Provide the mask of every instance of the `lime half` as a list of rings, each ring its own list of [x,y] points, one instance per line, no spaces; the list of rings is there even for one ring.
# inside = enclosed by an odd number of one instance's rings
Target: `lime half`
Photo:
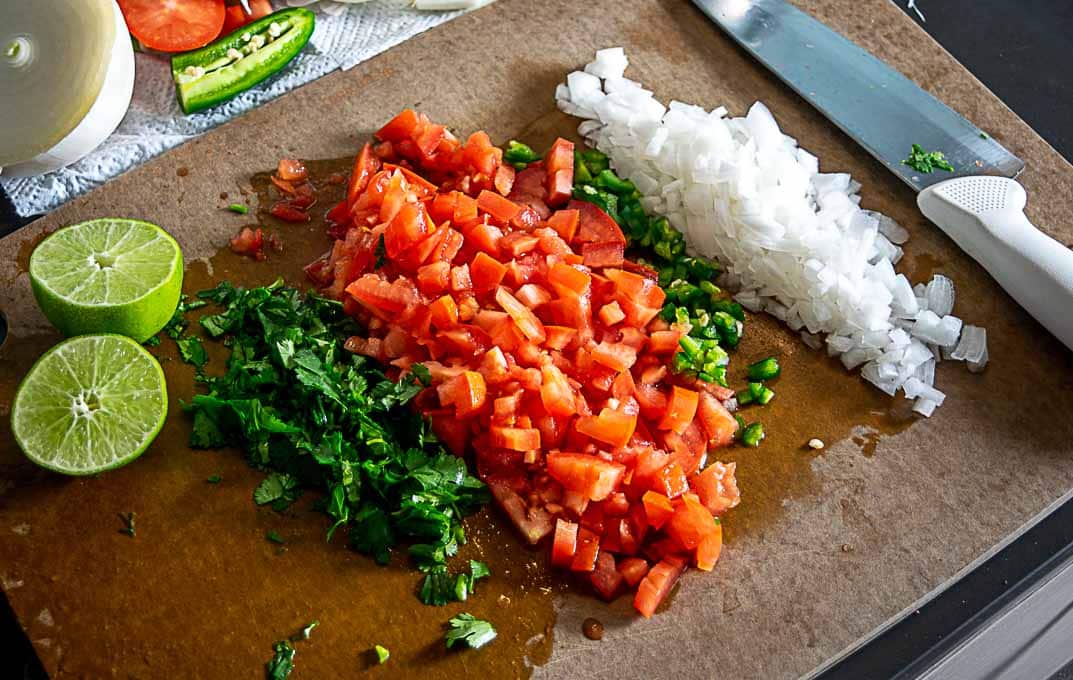
[[[139,456],[154,439],[162,427],[167,409],[166,379],[157,360],[139,344],[124,335],[86,335],[65,340],[51,349],[36,362],[18,387],[12,409],[12,430],[26,457],[46,468],[70,475],[87,475],[122,466]]]
[[[94,333],[118,333],[142,342],[161,330],[174,313],[181,292],[183,263],[180,248],[173,238],[156,225],[138,220],[115,218],[102,218],[76,224],[57,231],[39,244],[30,256],[29,271],[33,292],[45,316],[66,336]]]

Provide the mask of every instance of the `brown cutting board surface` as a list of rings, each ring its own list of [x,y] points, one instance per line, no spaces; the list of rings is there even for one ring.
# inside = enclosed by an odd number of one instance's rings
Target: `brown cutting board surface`
[[[739,50],[688,3],[652,0],[631,3],[500,0],[343,73],[330,75],[154,160],[0,242],[0,305],[12,329],[0,360],[0,585],[53,677],[259,677],[273,643],[316,617],[322,624],[299,648],[295,678],[474,674],[501,677],[526,673],[547,677],[789,677],[806,674],[945,584],[1065,496],[1073,484],[1072,356],[1020,310],[979,268],[918,214],[912,192]],[[776,401],[761,414],[771,435],[759,450],[722,452],[738,461],[744,502],[726,518],[727,546],[713,575],[688,574],[668,609],[647,622],[631,616],[626,598],[607,606],[576,589],[549,595],[541,555],[522,552],[493,517],[472,524],[473,549],[492,561],[496,574],[467,608],[500,624],[501,638],[481,651],[444,655],[438,646],[443,622],[463,607],[424,608],[411,596],[417,578],[400,563],[384,569],[322,537],[327,522],[304,502],[284,516],[252,505],[250,494],[260,477],[234,452],[191,452],[185,445],[189,424],[175,405],[163,435],[137,463],[97,478],[70,480],[35,471],[21,459],[6,422],[14,389],[30,361],[55,340],[33,303],[24,269],[29,250],[42,233],[88,217],[119,215],[151,219],[175,234],[188,257],[188,293],[222,278],[262,284],[281,274],[301,286],[298,267],[328,245],[318,227],[268,226],[283,235],[288,251],[260,264],[217,253],[239,226],[252,220],[219,209],[237,198],[253,201],[250,178],[285,156],[325,160],[354,153],[359,142],[402,107],[413,106],[462,133],[485,128],[497,142],[519,135],[542,146],[577,123],[554,112],[553,87],[601,47],[625,46],[633,76],[665,101],[675,98],[741,115],[756,98],[768,103],[785,131],[819,156],[825,171],[848,171],[864,184],[863,204],[893,216],[913,233],[901,268],[916,282],[940,270],[958,284],[957,315],[988,328],[992,363],[983,375],[970,375],[961,365],[941,364],[937,381],[949,399],[929,421],[910,417],[905,399],[889,400],[765,319],[753,318],[734,366],[773,350],[785,359]],[[887,0],[801,0],[801,6],[889,62],[981,126],[1026,162],[1029,218],[1066,244],[1073,242],[1073,168]],[[160,347],[175,404],[192,393],[190,374],[167,341]],[[580,621],[588,615],[603,620],[607,632],[599,644],[581,636]],[[388,666],[369,669],[368,649],[377,642],[393,650]],[[122,536],[116,512],[137,512],[137,537]],[[264,540],[267,530],[277,530],[289,540],[284,551]],[[829,444],[819,455],[801,448],[814,435]],[[212,473],[224,477],[219,486],[204,483]],[[552,636],[543,629],[558,614]]]

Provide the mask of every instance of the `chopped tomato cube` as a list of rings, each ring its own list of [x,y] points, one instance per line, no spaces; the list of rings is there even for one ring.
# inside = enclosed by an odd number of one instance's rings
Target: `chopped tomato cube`
[[[505,224],[510,222],[522,210],[521,206],[498,194],[487,190],[482,190],[477,199],[477,205],[479,209],[487,213],[500,222]]]
[[[431,321],[433,325],[442,330],[450,328],[458,324],[458,308],[453,298],[449,295],[444,295],[429,305],[428,310],[431,317]]]
[[[474,290],[479,293],[486,292],[496,289],[499,285],[507,271],[507,267],[484,252],[478,252],[470,264],[470,273]]]
[[[487,479],[486,482],[493,496],[501,508],[508,516],[519,531],[527,540],[530,544],[534,545],[553,531],[552,517],[542,508],[528,508],[525,502],[517,492],[512,489],[508,483],[495,479]]]
[[[418,114],[411,109],[405,109],[375,133],[375,136],[382,141],[398,142],[409,139],[417,127],[419,122]]]
[[[714,531],[705,536],[697,547],[696,552],[696,566],[703,571],[711,571],[714,567],[720,556],[722,544],[722,529],[721,524],[717,521]]]
[[[553,566],[564,568],[570,568],[577,548],[579,524],[559,518],[555,524],[555,531],[551,551],[551,562]]]
[[[575,329],[563,326],[549,325],[545,325],[545,329],[547,337],[544,345],[550,349],[563,350],[569,345],[577,334]]]
[[[670,499],[666,496],[658,492],[649,490],[644,493],[642,500],[648,524],[656,529],[660,529],[671,517],[674,513],[674,509]]]
[[[559,263],[549,268],[548,275],[548,281],[560,297],[572,296],[576,297],[583,295],[588,291],[591,284],[591,276],[587,273],[570,265]]]
[[[601,307],[599,312],[599,316],[602,322],[608,326],[612,326],[622,321],[625,317],[620,306],[615,300]]]
[[[620,573],[627,584],[631,587],[637,586],[648,572],[649,566],[646,560],[642,558],[633,557],[629,557],[620,561],[617,566]]]
[[[486,384],[482,375],[474,371],[466,371],[437,386],[437,390],[441,405],[446,406],[454,405],[458,416],[463,417],[474,413],[482,408],[486,401]]]
[[[724,464],[716,461],[692,478],[692,485],[704,505],[712,514],[719,515],[736,506],[740,501],[740,496],[735,477],[736,463]]]
[[[593,501],[604,500],[615,490],[621,481],[625,470],[623,465],[602,459],[596,456],[580,453],[549,452],[546,457],[548,474],[562,484],[565,488],[578,493]]]
[[[548,220],[548,226],[555,230],[562,239],[568,243],[573,241],[578,225],[580,212],[576,209],[569,209],[556,211]]]
[[[685,568],[685,562],[679,559],[668,557],[656,564],[641,581],[634,600],[634,607],[646,618],[650,618],[659,606],[670,593]]]
[[[510,193],[515,180],[515,170],[512,166],[504,164],[499,166],[496,171],[494,179],[494,185],[497,192],[506,197]]]
[[[505,288],[501,286],[496,291],[495,298],[500,307],[509,314],[523,334],[532,341],[539,344],[545,342],[546,334],[543,325],[533,312],[516,298]]]
[[[585,201],[571,200],[567,208],[579,210],[578,230],[572,242],[581,244],[588,243],[626,243],[626,239],[618,225],[609,215],[596,205]]]
[[[598,557],[600,546],[599,536],[594,532],[584,527],[580,527],[578,531],[577,547],[570,566],[571,571],[588,572],[592,572],[595,568]]]
[[[661,429],[669,429],[681,434],[692,421],[698,409],[699,393],[674,385],[672,391],[666,411],[658,426]]]
[[[574,161],[573,156],[574,146],[572,142],[559,138],[555,142],[545,158],[547,197],[546,201],[549,206],[557,206],[566,202],[572,194],[573,184]]]
[[[527,451],[540,449],[540,431],[534,428],[501,427],[493,426],[490,430],[490,442],[492,446],[517,451]]]
[[[594,570],[590,578],[591,583],[604,600],[612,600],[618,592],[624,582],[624,578],[616,568],[614,556],[605,550],[599,553]]]
[[[576,421],[575,427],[579,432],[613,447],[621,447],[626,445],[632,436],[637,422],[637,416],[625,413],[615,409],[603,408],[598,416],[583,416]]]
[[[611,343],[604,341],[593,348],[591,354],[593,359],[616,372],[621,372],[629,370],[637,360],[637,353],[635,349],[622,343]]]
[[[618,266],[622,264],[624,260],[625,244],[619,243],[583,243],[581,249],[583,261],[586,266],[597,268]]]
[[[567,417],[576,414],[574,391],[564,373],[557,367],[551,364],[545,364],[541,369],[542,383],[540,389],[540,395],[544,408],[549,414]]]
[[[703,538],[717,529],[717,521],[707,509],[694,494],[687,493],[675,502],[675,510],[665,527],[666,534],[679,545],[686,550],[694,550],[700,543]]]

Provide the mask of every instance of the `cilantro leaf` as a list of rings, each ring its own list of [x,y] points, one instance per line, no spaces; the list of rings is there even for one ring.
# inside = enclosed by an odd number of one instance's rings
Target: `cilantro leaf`
[[[473,593],[476,581],[482,578],[490,576],[490,569],[481,561],[469,560],[470,574],[460,573],[451,578],[445,565],[435,565],[427,572],[419,594],[419,599],[426,605],[442,606],[452,601],[467,601],[469,594]]]
[[[285,544],[285,540],[279,533],[274,530],[271,530],[266,533],[265,537],[268,541],[276,544],[281,545]]]
[[[203,368],[207,360],[207,354],[199,338],[195,336],[189,336],[176,339],[176,344],[179,350],[180,356],[183,361],[193,365],[199,369]]]
[[[954,168],[946,159],[944,154],[940,151],[926,152],[924,148],[917,144],[912,144],[911,151],[908,158],[903,161],[904,164],[922,173],[930,173],[937,169],[943,170],[949,172],[953,172]]]
[[[471,614],[463,612],[449,620],[450,629],[446,632],[445,639],[447,649],[463,645],[476,650],[496,638],[496,631],[489,622],[478,619]]]
[[[297,481],[294,477],[282,473],[272,472],[265,478],[255,490],[253,496],[255,502],[259,505],[264,505],[280,501],[292,502],[296,499]]]

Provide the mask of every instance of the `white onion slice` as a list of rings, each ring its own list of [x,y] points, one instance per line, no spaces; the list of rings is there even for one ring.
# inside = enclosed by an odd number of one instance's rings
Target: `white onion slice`
[[[76,161],[101,143],[118,125],[128,108],[133,88],[134,70],[133,50],[121,12],[113,0],[35,0],[31,2],[0,2],[0,165],[5,175],[23,176],[45,173]]]

